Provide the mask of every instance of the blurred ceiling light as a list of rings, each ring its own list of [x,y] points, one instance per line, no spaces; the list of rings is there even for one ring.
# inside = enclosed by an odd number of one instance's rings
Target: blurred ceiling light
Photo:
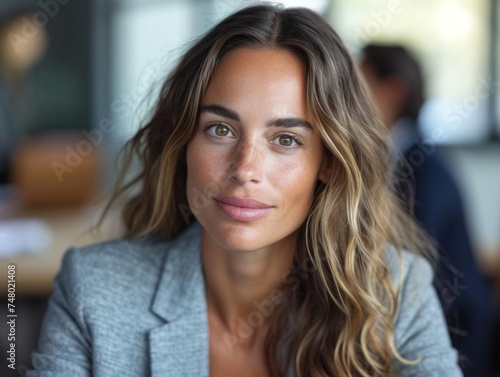
[[[48,35],[45,28],[37,25],[32,21],[34,14],[24,14],[9,21],[0,28],[0,60],[3,60],[4,67],[11,73],[23,73],[27,71],[42,58],[47,49],[48,41]]]
[[[282,4],[285,8],[294,7],[303,7],[308,8],[320,14],[325,15],[327,12],[329,1],[330,0],[279,0],[277,1],[271,1],[272,4]],[[220,16],[225,15],[238,9],[247,6],[253,5],[264,2],[269,3],[269,0],[213,0],[213,4],[214,8]]]
[[[450,41],[456,41],[468,35],[474,26],[474,20],[470,12],[461,5],[455,2],[446,2],[440,6],[439,10],[436,15],[437,29],[443,38]]]
[[[321,14],[325,13],[327,9],[329,1],[327,0],[306,0],[308,1],[302,0],[282,0],[276,2],[282,4],[286,7],[303,7],[308,8]]]

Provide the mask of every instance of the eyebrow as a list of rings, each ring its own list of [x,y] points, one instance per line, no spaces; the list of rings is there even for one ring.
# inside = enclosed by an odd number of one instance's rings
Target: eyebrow
[[[200,115],[204,113],[211,113],[236,121],[240,122],[240,118],[239,115],[235,112],[222,106],[218,105],[205,105],[207,106],[202,106],[200,110]]]
[[[283,118],[274,118],[268,121],[266,124],[267,127],[281,127],[288,128],[299,127],[311,130],[313,129],[312,125],[307,121],[301,118],[297,117],[287,117]],[[208,105],[200,107],[200,115],[206,113],[212,113],[235,121],[240,122],[240,118],[238,114],[234,111],[219,105]]]

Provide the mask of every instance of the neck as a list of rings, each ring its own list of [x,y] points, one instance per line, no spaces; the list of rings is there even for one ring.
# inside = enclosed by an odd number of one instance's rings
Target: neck
[[[208,311],[213,320],[226,332],[234,336],[243,337],[250,343],[262,338],[271,319],[271,315],[274,310],[270,305],[274,305],[270,299],[272,292],[283,286],[285,277],[292,265],[295,246],[296,236],[291,237],[278,243],[259,250],[249,251],[234,251],[225,249],[218,245],[203,229],[202,236],[202,260],[204,271]],[[266,311],[262,308],[266,305]]]

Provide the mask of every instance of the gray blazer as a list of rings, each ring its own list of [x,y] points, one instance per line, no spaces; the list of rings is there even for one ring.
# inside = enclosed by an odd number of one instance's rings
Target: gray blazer
[[[201,226],[195,223],[172,242],[156,237],[146,237],[134,240],[117,240],[78,249],[71,249],[65,254],[44,319],[37,349],[32,352],[33,370],[27,372],[26,377],[114,377],[151,376],[158,377],[209,376],[209,340],[206,303],[200,253]],[[431,283],[432,273],[430,265],[420,257],[404,252],[401,304],[395,328],[395,343],[403,357],[411,359],[423,358],[417,366],[410,367],[397,364],[397,376],[440,376],[463,376],[457,364],[457,352],[452,348],[437,296]],[[399,262],[394,250],[387,253],[393,281],[398,282]]]

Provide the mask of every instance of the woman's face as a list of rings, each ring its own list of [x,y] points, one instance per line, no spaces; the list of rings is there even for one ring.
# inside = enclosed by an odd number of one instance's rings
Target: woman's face
[[[187,150],[187,194],[190,208],[205,230],[214,241],[225,249],[247,251],[282,245],[294,239],[297,230],[305,220],[312,204],[314,192],[318,179],[326,180],[323,145],[318,131],[312,123],[312,118],[306,105],[306,87],[304,66],[299,58],[287,50],[270,48],[241,48],[227,53],[221,60],[208,86],[200,111],[196,133]]]

